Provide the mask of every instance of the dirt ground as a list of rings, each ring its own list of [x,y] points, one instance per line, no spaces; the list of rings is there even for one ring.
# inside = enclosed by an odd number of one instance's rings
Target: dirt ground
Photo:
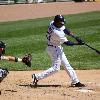
[[[37,88],[32,85],[32,79],[31,77],[32,73],[37,73],[42,71],[10,71],[9,75],[6,77],[0,85],[1,94],[0,95],[0,100],[100,100],[100,70],[76,70],[77,74],[82,83],[86,84],[86,87],[82,88],[70,87],[70,79],[66,73],[65,71],[60,71],[52,76],[49,77],[43,80],[39,81],[39,84]],[[45,17],[54,16],[57,14],[70,14],[83,12],[94,11],[100,11],[100,3],[98,2],[85,2],[81,3],[67,2],[58,2],[56,3],[51,3],[45,4],[47,3],[33,4],[26,4],[4,5],[0,5],[0,22],[27,19],[40,18]]]
[[[86,87],[82,88],[70,87],[70,80],[68,76],[65,71],[60,71],[57,73],[47,78],[40,81],[39,81],[38,85],[39,84],[37,88],[35,88],[32,84],[32,80],[31,76],[33,73],[37,73],[42,71],[11,71],[9,75],[4,80],[1,84],[0,86],[1,90],[0,100],[100,100],[100,70],[78,70],[76,71],[79,78],[85,85],[86,83]]]

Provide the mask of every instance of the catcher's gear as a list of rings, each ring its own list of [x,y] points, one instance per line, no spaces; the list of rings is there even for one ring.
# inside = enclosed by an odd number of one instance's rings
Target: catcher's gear
[[[4,42],[0,41],[0,55],[5,54],[5,52],[6,44]]]
[[[23,64],[24,63],[29,67],[31,67],[31,62],[32,58],[31,54],[27,54],[29,55],[25,55],[22,59]]]
[[[5,77],[9,74],[9,71],[7,69],[1,68],[0,69],[0,84],[2,82]]]

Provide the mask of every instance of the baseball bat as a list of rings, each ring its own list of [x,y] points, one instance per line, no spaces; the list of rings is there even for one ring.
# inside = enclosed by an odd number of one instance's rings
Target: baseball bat
[[[81,40],[84,44],[85,45],[96,52],[98,54],[100,54],[100,51],[94,48],[89,45],[84,41],[79,38],[79,40]],[[77,38],[76,37],[76,39],[77,39]]]
[[[85,43],[84,45],[85,45],[93,50],[98,54],[100,54],[100,51],[96,49]]]
[[[83,42],[84,44],[85,45],[96,52],[98,54],[100,54],[100,51],[94,48],[89,45],[84,41],[80,38],[74,35],[70,34],[70,36],[71,36],[79,42]]]

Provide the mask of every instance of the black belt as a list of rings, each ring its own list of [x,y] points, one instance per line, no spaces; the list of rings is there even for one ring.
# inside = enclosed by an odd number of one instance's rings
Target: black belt
[[[56,49],[56,46],[48,44],[48,46],[55,47]]]

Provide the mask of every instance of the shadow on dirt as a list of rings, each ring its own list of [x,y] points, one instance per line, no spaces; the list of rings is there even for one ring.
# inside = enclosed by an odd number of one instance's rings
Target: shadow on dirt
[[[4,91],[13,92],[18,92],[15,90],[11,90],[9,89]]]
[[[61,85],[36,85],[36,86],[31,84],[27,84],[25,85],[18,85],[21,86],[34,88],[41,87],[61,87]]]

